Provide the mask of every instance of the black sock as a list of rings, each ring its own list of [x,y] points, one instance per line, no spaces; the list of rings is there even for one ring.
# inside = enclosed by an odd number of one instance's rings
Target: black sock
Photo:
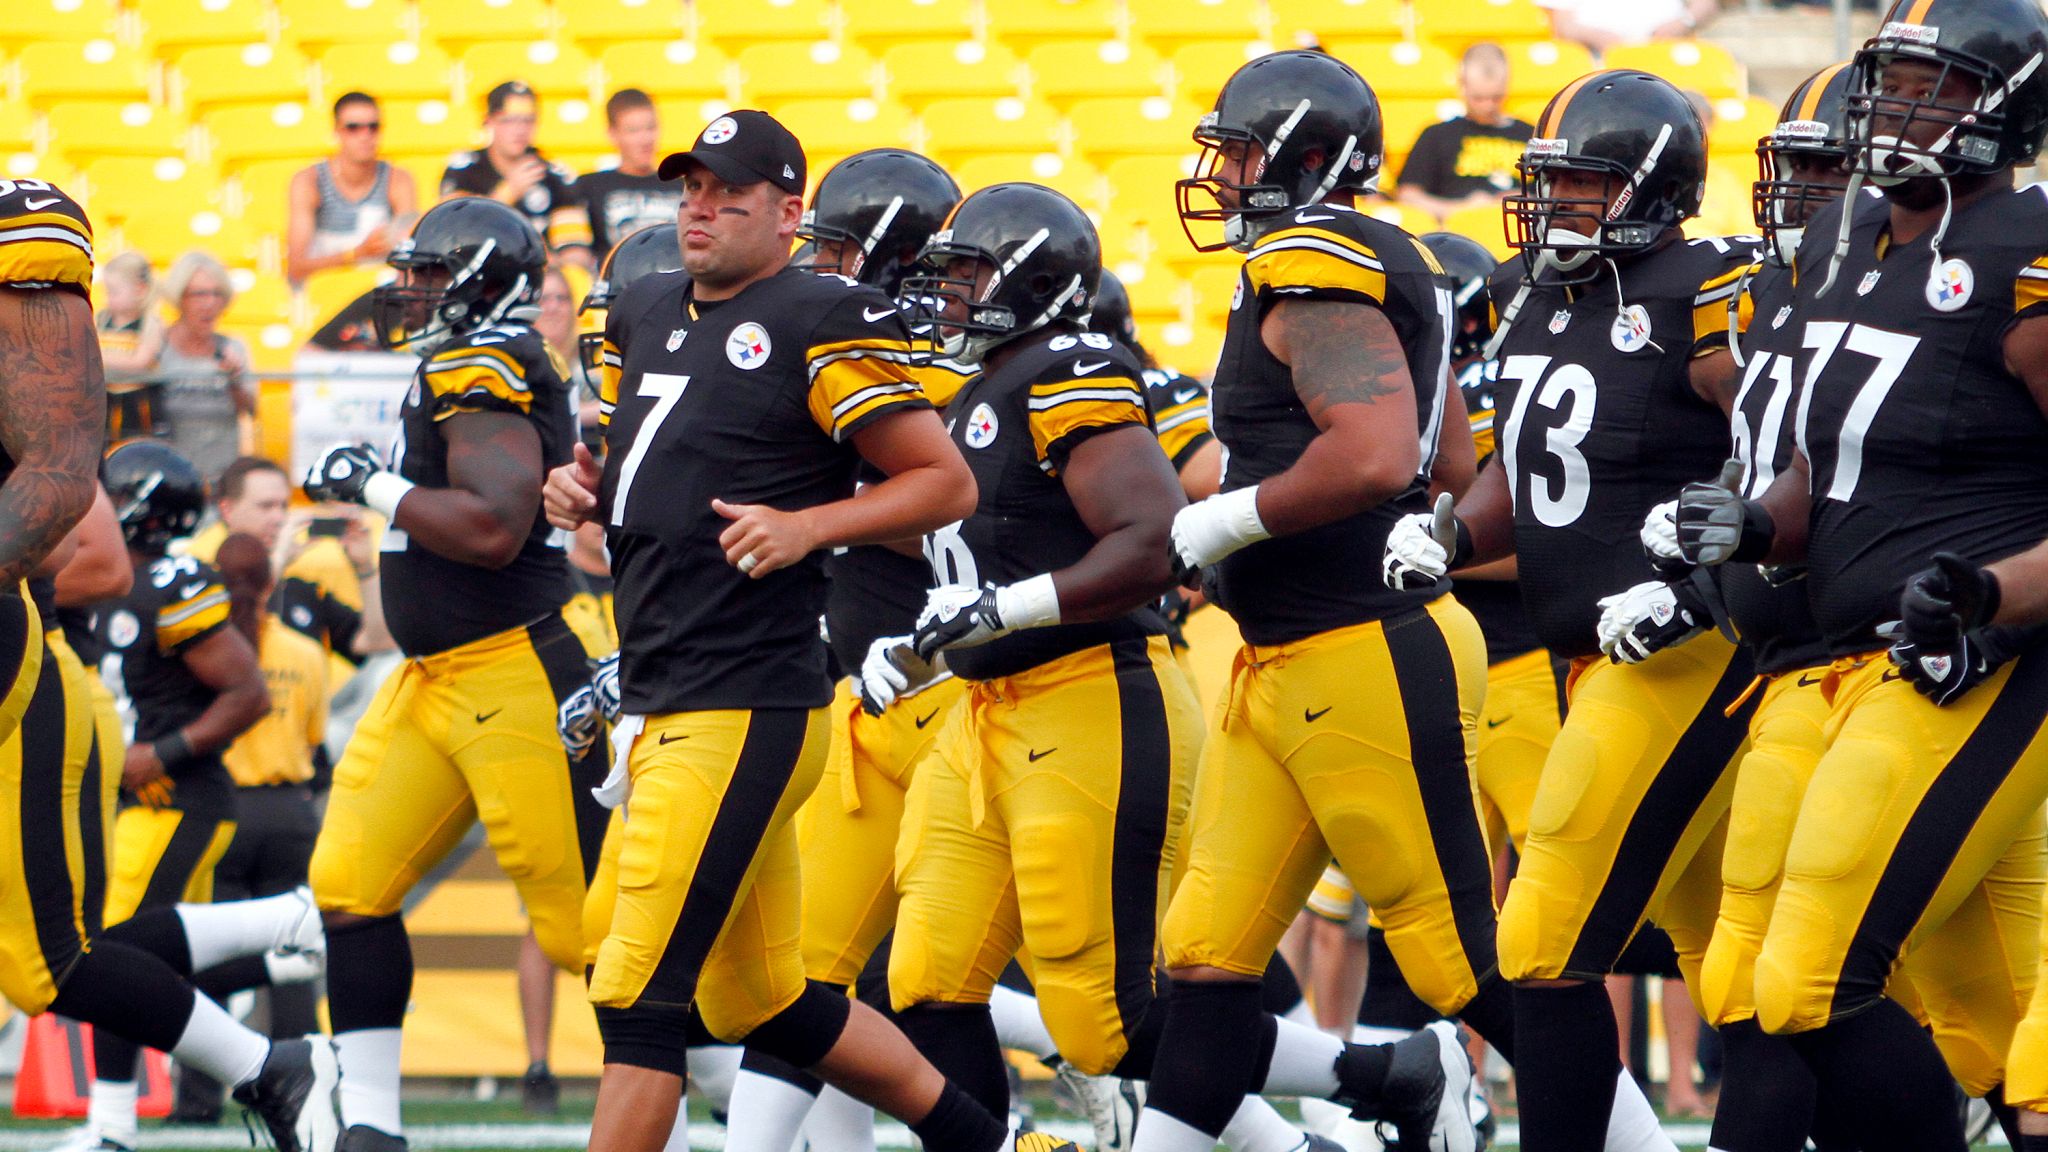
[[[920,1052],[952,1083],[959,1087],[991,1115],[1006,1117],[1010,1108],[1008,1070],[988,1005],[946,1004],[917,1004],[898,1013],[897,1024]]]
[[[1808,1032],[1792,1034],[1788,1039],[1813,1071],[1819,1092],[1841,1103],[1865,1152],[1960,1152],[1964,1148],[1961,1118],[1950,1087],[1951,1077],[1931,1037],[1900,1004],[1882,998],[1874,1006]]]
[[[49,1010],[94,1025],[96,1045],[100,1036],[111,1036],[117,1030],[131,1041],[129,1063],[122,1066],[132,1070],[134,1043],[169,1052],[182,1037],[192,1012],[196,994],[161,958],[115,940],[101,938],[71,966]]]
[[[1006,1124],[978,1104],[956,1085],[948,1082],[938,1100],[925,1117],[908,1125],[929,1152],[999,1152],[1008,1137]]]
[[[747,1048],[742,1055],[741,1070],[776,1079],[796,1088],[813,1097],[817,1096],[824,1084],[817,1077],[777,1057],[753,1048]]]
[[[2001,1130],[2005,1134],[2009,1146],[2017,1148],[2022,1147],[2022,1134],[2019,1129],[2019,1119],[2018,1110],[2006,1102],[2003,1084],[1995,1087],[1985,1095],[1984,1100],[1991,1110]]]
[[[1125,1079],[1149,1080],[1158,1055],[1168,1010],[1164,995],[1156,994],[1135,1025],[1129,1027],[1126,1036],[1128,1050],[1112,1071],[1115,1076]]]
[[[1353,1109],[1357,1116],[1375,1116],[1380,1113],[1384,1085],[1390,1070],[1392,1055],[1392,1044],[1363,1044],[1347,1043],[1337,1062],[1336,1071],[1340,1088],[1333,1100]]]
[[[1603,984],[1577,983],[1559,987],[1516,986],[1514,994],[1517,1043],[1526,1046],[1531,1058],[1516,1065],[1524,1152],[1582,1152],[1603,1147],[1620,1067],[1615,1018]]]
[[[1815,1152],[1860,1152],[1854,1119],[1855,1101],[1836,1100],[1819,1091],[1816,1082],[1813,1116],[1809,1140]],[[1810,1082],[1812,1075],[1809,1067],[1807,1074]]]
[[[1260,1053],[1246,1038],[1256,1035],[1263,1020],[1259,984],[1235,980],[1210,982],[1174,981],[1146,1105],[1209,1135],[1219,1136],[1247,1094],[1255,1090],[1254,1075]]]
[[[2017,1147],[2020,1152],[2048,1152],[2048,1134],[2022,1134],[2021,1141]]]
[[[340,927],[329,927],[326,935],[328,951],[327,976],[332,1032],[401,1027],[413,985],[413,962],[408,935],[399,916],[360,919]]]
[[[1726,1152],[1801,1152],[1814,1122],[1815,1084],[1811,1072],[1786,1037],[1765,1034],[1755,1019],[1745,1019],[1719,1028],[1725,1059],[1720,1103],[1715,1110],[1710,1145]]]
[[[116,940],[149,953],[161,959],[181,977],[189,977],[192,973],[189,943],[181,920],[173,907],[158,907],[138,912],[129,919],[101,933],[97,940]]]
[[[218,1001],[238,992],[269,985],[269,972],[262,954],[229,960],[195,974],[191,980],[201,992]]]
[[[1286,959],[1276,952],[1271,959],[1261,981],[1261,1000],[1263,1010],[1273,1016],[1284,1017],[1304,1002],[1305,998],[1297,977]]]
[[[1458,1018],[1495,1049],[1511,1066],[1515,1061],[1516,1045],[1515,1022],[1515,992],[1511,984],[1494,973],[1481,979],[1478,992],[1458,1011]]]

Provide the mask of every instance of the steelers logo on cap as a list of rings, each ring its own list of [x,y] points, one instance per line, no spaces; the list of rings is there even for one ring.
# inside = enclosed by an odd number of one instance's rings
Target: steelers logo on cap
[[[737,125],[730,116],[721,116],[706,127],[701,138],[703,143],[715,145],[724,143],[732,139],[737,134]]]

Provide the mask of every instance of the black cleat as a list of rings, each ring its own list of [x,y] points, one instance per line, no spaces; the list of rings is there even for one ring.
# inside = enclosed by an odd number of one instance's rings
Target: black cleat
[[[559,1110],[560,1098],[560,1083],[545,1061],[536,1061],[529,1065],[521,1079],[521,1093],[523,1110],[528,1114],[541,1115],[553,1115]]]
[[[313,1035],[302,1039],[275,1041],[256,1078],[234,1089],[233,1098],[261,1118],[279,1152],[325,1152],[333,1147],[339,1131],[333,1097],[338,1078],[337,1062],[331,1046],[325,1036]]]
[[[389,1134],[369,1126],[360,1124],[350,1126],[342,1133],[335,1152],[407,1152],[408,1142],[402,1137]]]
[[[1352,1105],[1354,1117],[1363,1120],[1377,1119],[1394,1129],[1394,1138],[1388,1142],[1389,1152],[1477,1152],[1481,1147],[1466,1103],[1472,1077],[1471,1062],[1460,1041],[1456,1024],[1439,1020],[1392,1046],[1392,1059],[1383,1083],[1369,1101],[1339,1100]]]

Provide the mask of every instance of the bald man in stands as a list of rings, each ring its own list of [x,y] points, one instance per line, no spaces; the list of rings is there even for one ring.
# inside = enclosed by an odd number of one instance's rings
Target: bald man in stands
[[[1500,46],[1483,41],[1468,48],[1460,62],[1459,85],[1465,114],[1427,127],[1419,134],[1399,174],[1396,196],[1401,203],[1432,213],[1440,220],[1463,208],[1496,204],[1516,186],[1516,164],[1535,128],[1506,114],[1511,68]]]

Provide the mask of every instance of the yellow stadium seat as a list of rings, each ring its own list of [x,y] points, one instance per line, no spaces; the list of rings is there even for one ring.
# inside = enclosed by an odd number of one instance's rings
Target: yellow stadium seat
[[[714,42],[731,51],[765,40],[788,40],[809,41],[832,36],[836,29],[838,15],[829,0],[747,0],[743,3],[727,0],[693,4],[697,36]]]
[[[353,266],[326,270],[313,274],[301,288],[297,305],[297,318],[314,327],[322,325],[363,294],[373,289],[390,270],[380,264],[364,267]]]
[[[232,105],[213,110],[203,120],[206,155],[223,169],[233,169],[244,163],[266,159],[316,157],[332,150],[331,110],[300,103],[285,103],[272,106]]]
[[[151,45],[156,56],[167,59],[190,47],[209,45],[237,45],[269,39],[272,28],[270,13],[264,0],[130,0],[130,6],[140,21],[143,42]]]
[[[34,115],[25,104],[11,101],[0,101],[0,153],[25,154],[39,150],[38,135]],[[8,171],[4,175],[19,176],[16,172]]]
[[[877,147],[918,147],[922,142],[910,114],[899,105],[861,97],[853,99],[823,99],[790,101],[776,106],[775,115],[805,144],[811,177],[815,180],[828,169],[816,159],[821,153],[842,156]],[[702,117],[686,124],[679,124],[671,132],[680,140],[691,138],[706,123]]]
[[[1595,70],[1595,63],[1585,47],[1575,42],[1541,40],[1502,42],[1502,46],[1510,61],[1512,103],[1519,105],[1526,100],[1539,110],[1554,95],[1579,77]]]
[[[1183,280],[1184,290],[1188,305],[1195,316],[1219,319],[1227,314],[1238,287],[1240,270],[1232,263],[1199,267],[1186,274]]]
[[[103,228],[142,213],[182,205],[195,212],[205,208],[225,210],[226,196],[220,174],[209,166],[190,164],[176,157],[108,157],[92,160],[82,168],[80,194],[91,196],[91,217]]]
[[[386,100],[381,102],[382,143],[385,148],[405,152],[454,152],[479,146],[482,140],[481,117],[445,100]]]
[[[147,60],[135,50],[109,40],[36,42],[23,46],[15,61],[22,95],[32,106],[42,108],[71,99],[108,100],[142,100],[152,98],[152,70]]]
[[[290,182],[297,172],[323,157],[307,156],[287,159],[259,161],[242,166],[228,186],[228,203],[260,231],[282,234],[288,224]]]
[[[1004,153],[973,156],[948,166],[963,191],[968,193],[1000,183],[1025,182],[1043,185],[1062,192],[1093,216],[1103,216],[1102,175],[1093,168],[1077,160],[1044,153]]]
[[[1710,150],[1717,157],[1726,156],[1744,164],[1745,170],[1754,175],[1753,155],[1758,141],[1772,131],[1777,122],[1779,107],[1757,97],[1731,97],[1712,101],[1714,120],[1708,128]]]
[[[1175,183],[1191,174],[1196,154],[1192,142],[1183,155],[1157,155],[1125,157],[1109,162],[1104,171],[1112,199],[1111,206],[1113,214],[1131,219],[1165,225],[1178,230]]]
[[[1058,153],[1065,147],[1063,122],[1046,105],[1014,96],[973,98],[935,101],[921,113],[929,151],[949,161],[983,153]]]
[[[309,99],[310,63],[295,49],[254,42],[246,44],[199,47],[180,54],[169,74],[169,89],[173,102],[195,116],[210,106],[229,103],[268,103]]]
[[[1503,213],[1500,207],[1492,205],[1480,205],[1453,211],[1443,222],[1443,229],[1468,237],[1487,247],[1497,258],[1505,260],[1516,254],[1516,250],[1507,243]]]
[[[457,51],[461,45],[483,41],[528,39],[545,36],[552,31],[552,14],[544,0],[416,0],[420,35]]]
[[[1269,39],[1261,4],[1254,0],[1126,0],[1131,37],[1159,45],[1170,45],[1195,40],[1264,41]]]
[[[237,292],[223,321],[231,325],[258,327],[271,324],[288,323],[292,320],[292,295],[288,284],[280,277],[259,275]],[[237,279],[231,269],[231,279]]]
[[[330,48],[319,60],[322,96],[329,101],[349,90],[373,91],[380,99],[449,99],[454,91],[454,66],[448,55],[437,46],[406,40],[376,43],[342,44]]]
[[[593,45],[627,40],[671,40],[679,37],[685,28],[686,8],[683,0],[575,0],[573,7],[563,6],[561,34],[571,39]]]
[[[886,51],[883,57],[890,96],[915,108],[936,99],[976,96],[990,97],[1017,94],[1022,88],[1023,66],[1014,53],[1002,44],[977,41],[962,41],[951,43],[920,43],[900,45]]]
[[[597,95],[600,77],[594,62],[575,44],[546,39],[473,44],[458,57],[463,91],[470,100],[480,100],[494,85],[513,78],[528,83],[544,102],[563,98],[602,99]]]
[[[9,0],[5,19],[0,21],[0,50],[24,44],[58,40],[83,41],[114,36],[117,11],[115,0]]]
[[[1411,5],[1404,0],[1269,0],[1274,41],[1278,45],[1292,45],[1298,32],[1311,32],[1326,44],[1330,38],[1355,39],[1371,37],[1402,38],[1407,35]]]
[[[566,157],[610,154],[613,150],[608,134],[603,102],[579,96],[542,100],[536,138],[552,158],[567,164]]]
[[[1328,45],[1330,51],[1359,72],[1382,100],[1439,98],[1456,92],[1457,60],[1448,53],[1428,42],[1372,40],[1346,40]]]
[[[608,46],[599,53],[606,93],[628,86],[640,88],[658,99],[727,97],[731,96],[730,58],[712,46],[695,41],[678,39],[665,41],[628,41]]]
[[[1604,53],[1602,65],[1606,68],[1642,70],[1661,77],[1682,89],[1697,90],[1712,99],[1742,95],[1748,90],[1745,69],[1724,46],[1706,40],[1686,39],[1638,45],[1618,45]]]
[[[973,0],[840,0],[843,36],[873,51],[898,43],[920,40],[954,41],[974,36],[978,4]]]
[[[132,156],[155,157],[182,155],[186,149],[188,128],[184,117],[145,102],[69,100],[50,109],[47,122],[50,147],[76,166],[101,156]]]
[[[864,49],[827,40],[807,42],[771,42],[744,48],[737,56],[741,98],[745,103],[769,107],[783,99],[876,97],[881,82],[877,64]]]
[[[1388,156],[1386,183],[1392,183],[1392,174],[1400,170],[1394,160],[1396,154],[1405,156],[1423,129],[1446,118],[1446,111],[1455,114],[1461,107],[1453,100],[1448,102],[1440,99],[1383,99],[1381,103],[1383,135]]]
[[[1359,201],[1358,208],[1362,213],[1382,222],[1396,226],[1417,237],[1439,229],[1439,222],[1432,213],[1388,199],[1375,197]]]
[[[1068,112],[1074,133],[1074,147],[1085,156],[1110,158],[1126,155],[1148,154],[1183,155],[1199,151],[1191,136],[1202,110],[1159,97],[1141,99],[1113,98],[1080,101]]]
[[[1123,36],[1123,13],[1115,0],[1012,0],[985,5],[988,37],[1020,50],[1050,41],[1072,40],[1095,41]]]
[[[1710,167],[1706,183],[1706,193],[1699,218],[1686,229],[1691,236],[1723,236],[1750,233],[1756,231],[1752,193],[1755,170],[1742,168],[1732,163]]]
[[[1173,92],[1178,99],[1206,110],[1213,107],[1217,95],[1233,74],[1251,59],[1267,54],[1268,46],[1262,44],[1214,41],[1206,41],[1179,46],[1172,54]]]
[[[120,224],[119,232],[127,246],[145,251],[154,262],[169,263],[188,250],[204,250],[230,265],[250,265],[264,263],[277,244],[275,238],[259,236],[234,215],[212,206],[165,205],[138,213]]]
[[[295,43],[315,52],[329,45],[347,43],[386,43],[409,33],[412,12],[404,0],[276,0],[280,39],[288,43]]]
[[[1079,99],[1100,97],[1169,95],[1171,75],[1161,56],[1145,45],[1116,40],[1051,42],[1032,49],[1027,58],[1033,95],[1061,108]]]
[[[1485,40],[1504,43],[1511,40],[1535,40],[1550,37],[1551,25],[1547,12],[1532,0],[1425,0],[1411,6],[1418,34],[1431,38],[1458,52],[1472,41]]]

